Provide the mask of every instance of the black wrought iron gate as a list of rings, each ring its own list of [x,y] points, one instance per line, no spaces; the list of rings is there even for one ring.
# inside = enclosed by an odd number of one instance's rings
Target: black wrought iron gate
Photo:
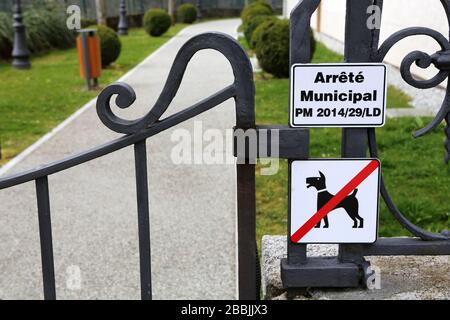
[[[110,102],[112,96],[117,95],[116,103],[119,108],[131,107],[136,98],[133,89],[124,83],[113,84],[105,89],[98,98],[97,113],[102,122],[113,131],[124,134],[119,138],[101,146],[41,167],[0,179],[0,190],[35,180],[39,225],[44,291],[45,300],[56,298],[48,176],[103,156],[134,144],[139,241],[141,294],[142,299],[151,299],[151,268],[146,139],[215,107],[233,97],[236,107],[236,131],[244,134],[249,130],[255,130],[257,138],[262,132],[270,134],[275,129],[279,138],[277,157],[290,160],[308,158],[309,142],[309,130],[284,126],[255,126],[254,88],[252,68],[245,52],[234,39],[219,33],[207,33],[192,38],[180,50],[176,57],[162,92],[152,109],[142,118],[135,120],[125,120],[112,113]],[[450,254],[449,232],[431,233],[416,226],[406,219],[391,200],[384,182],[380,190],[386,203],[396,219],[417,238],[400,238],[380,239],[373,245],[340,245],[338,258],[324,268],[311,264],[306,255],[306,245],[293,244],[288,240],[288,258],[282,262],[282,276],[286,288],[317,286],[358,286],[367,266],[363,256],[374,255],[425,255]],[[382,8],[383,0],[347,0],[345,55],[347,62],[381,62],[395,43],[407,37],[420,34],[430,36],[440,44],[442,50],[431,56],[418,51],[412,52],[402,62],[401,73],[406,82],[418,88],[432,88],[448,78],[450,71],[450,41],[436,31],[425,28],[411,28],[395,33],[378,48],[379,30],[366,29],[367,9],[370,5],[377,5]],[[235,147],[235,154],[237,158],[238,262],[239,299],[259,299],[255,224],[255,159],[258,155],[251,155],[249,151],[239,155]],[[189,61],[195,53],[204,49],[213,49],[222,53],[230,61],[235,79],[233,83],[205,99],[163,120],[159,120],[176,94]],[[291,64],[310,62],[309,28],[311,17],[321,0],[302,0],[291,14]],[[366,157],[368,149],[371,157],[377,157],[375,129],[342,129],[342,156],[347,158]],[[428,126],[416,132],[416,136],[424,135],[434,129],[445,119],[447,123],[446,160],[450,158],[450,87],[441,108],[435,118]],[[432,63],[441,71],[430,80],[421,81],[413,78],[409,69],[414,62],[424,69]],[[450,0],[440,0],[448,17],[450,22]],[[264,139],[265,150],[272,150],[271,139]],[[260,148],[262,139],[257,144]]]
[[[246,130],[255,127],[253,70],[246,53],[232,37],[218,33],[206,33],[191,38],[178,52],[162,92],[154,105],[146,115],[136,120],[125,120],[115,115],[111,108],[111,98],[117,94],[115,102],[119,108],[129,108],[137,98],[132,88],[125,83],[116,83],[103,90],[97,99],[97,113],[102,122],[112,130],[126,135],[93,149],[32,170],[0,179],[0,190],[35,180],[39,223],[44,294],[44,299],[56,299],[54,264],[52,238],[48,176],[103,156],[134,144],[138,223],[141,294],[142,299],[152,299],[151,274],[150,241],[146,140],[155,135],[215,107],[228,99],[234,98],[236,107],[236,128]],[[259,295],[256,267],[257,259],[255,236],[255,164],[249,160],[237,165],[237,187],[239,287],[239,299],[256,299]],[[188,64],[194,54],[203,49],[213,49],[223,54],[230,62],[234,75],[234,83],[201,101],[163,120],[159,120],[168,107],[177,92]]]

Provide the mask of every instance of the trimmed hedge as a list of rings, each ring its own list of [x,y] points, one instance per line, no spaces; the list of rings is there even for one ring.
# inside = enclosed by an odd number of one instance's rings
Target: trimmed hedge
[[[258,27],[255,33],[256,41],[256,53],[260,66],[264,71],[272,74],[278,78],[285,78],[289,77],[289,43],[290,39],[289,30],[289,20],[286,19],[280,20],[279,19],[272,22],[268,22],[264,23]]]
[[[267,1],[263,0],[256,0],[247,5],[248,6],[252,6],[261,5],[266,7],[273,12],[273,8],[272,7]]]
[[[257,43],[262,41],[263,34],[267,33],[267,29],[268,31],[278,20],[278,18],[274,19],[268,20],[260,24],[253,32],[251,41],[252,47],[256,49]]]
[[[70,48],[75,46],[75,33],[67,28],[66,23],[66,17],[64,8],[57,4],[53,3],[46,3],[44,7],[35,5],[27,6],[23,14],[23,22],[26,28],[27,44],[28,48],[32,54],[40,53],[54,49],[63,49]],[[10,14],[0,12],[0,57],[7,59],[11,57],[13,39],[12,18]]]
[[[100,39],[101,52],[102,68],[104,68],[108,66],[112,63],[117,60],[120,55],[121,51],[121,42],[119,37],[114,30],[110,28],[103,25],[95,25],[87,27],[90,29],[97,29],[97,34]]]
[[[73,47],[75,42],[75,34],[66,27],[66,18],[62,13],[65,11],[60,11],[55,8],[52,9],[34,8],[25,11],[23,17],[27,32],[27,42],[29,50],[33,53],[41,52],[49,50],[53,48],[58,48],[63,49]]]
[[[249,46],[252,50],[255,46],[255,44],[252,40],[253,35],[256,29],[262,24],[268,21],[272,21],[276,19],[276,17],[263,15],[264,16],[256,16],[251,19],[248,24],[244,26],[244,35]]]
[[[263,1],[257,1],[250,4],[245,7],[244,8],[241,13],[241,19],[242,21],[244,26],[248,24],[254,17],[263,15],[264,16],[270,16],[274,14],[272,7],[267,3]]]
[[[67,28],[65,10],[63,7],[53,3],[47,3],[44,7],[35,5],[28,6],[23,14],[23,22],[26,27],[27,43],[28,48],[32,54],[41,53],[55,48],[60,49],[72,48],[75,44],[75,33]],[[13,38],[12,23],[12,18],[10,14],[0,13],[0,57],[5,58],[10,58],[12,49]]]
[[[196,21],[197,17],[197,11],[194,5],[189,3],[185,3],[185,4],[180,5],[177,10],[176,17],[177,15],[177,21],[184,23],[190,24]]]
[[[289,20],[285,19],[274,19],[261,23],[256,29],[253,34],[251,42],[254,47],[261,68],[266,72],[270,73],[279,78],[284,78],[289,77],[289,54],[290,48],[289,43],[290,39],[289,24]],[[316,49],[316,41],[313,33],[311,29],[310,34],[310,42],[311,56],[313,56]]]
[[[172,20],[169,14],[165,10],[161,9],[151,9],[145,13],[143,20],[143,24],[144,28],[149,35],[156,37],[160,36],[166,32],[170,27],[172,23]]]

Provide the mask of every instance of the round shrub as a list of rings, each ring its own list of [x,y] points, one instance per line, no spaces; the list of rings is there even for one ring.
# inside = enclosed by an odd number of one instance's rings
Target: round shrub
[[[273,16],[268,16],[262,15],[264,16],[259,15],[261,16],[256,16],[251,19],[245,27],[244,31],[244,35],[248,44],[250,48],[254,49],[254,42],[253,44],[252,39],[255,29],[263,23],[277,19]]]
[[[252,6],[261,5],[266,7],[273,12],[273,8],[272,7],[267,1],[263,0],[256,0],[252,2],[247,6]]]
[[[194,5],[189,3],[185,3],[185,4],[180,5],[177,10],[177,20],[182,23],[186,23],[190,24],[194,22],[197,18],[197,11]]]
[[[264,34],[279,20],[276,18],[265,21],[258,26],[254,31],[251,39],[250,44],[252,48],[256,48],[257,43],[261,41],[263,34]]]
[[[265,2],[259,1],[252,3],[244,8],[241,13],[241,18],[244,25],[248,24],[252,18],[261,15],[269,16],[274,14],[273,10],[270,5]]]
[[[243,19],[246,14],[256,6],[263,6],[265,7],[273,13],[273,9],[269,3],[268,3],[264,0],[256,0],[245,6],[241,12],[241,19]]]
[[[151,9],[145,13],[143,20],[143,24],[144,28],[149,35],[157,37],[165,33],[170,27],[172,23],[171,17],[167,12],[162,9]]]
[[[290,37],[289,28],[289,20],[272,19],[259,25],[253,33],[251,42],[254,48],[260,65],[263,70],[280,78],[289,77],[289,53],[290,49],[289,44]],[[313,56],[316,49],[316,42],[312,30],[310,30],[310,44],[311,56]]]
[[[284,19],[282,20],[276,20],[271,23],[269,22],[264,23],[257,28],[258,33],[255,32],[255,37],[257,36],[255,49],[258,60],[261,67],[264,71],[272,74],[276,77],[281,78],[289,77],[289,42],[290,38],[289,33],[289,20]]]
[[[120,54],[121,50],[121,42],[119,37],[114,30],[106,26],[102,25],[94,25],[87,28],[90,29],[96,29],[100,40],[101,53],[102,67],[104,68],[108,66],[115,61],[116,61]]]

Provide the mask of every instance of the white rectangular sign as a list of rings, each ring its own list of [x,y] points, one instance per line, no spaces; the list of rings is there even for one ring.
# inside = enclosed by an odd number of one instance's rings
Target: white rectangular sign
[[[293,243],[374,243],[377,238],[379,199],[380,163],[377,159],[318,159],[316,160],[304,160],[292,161],[290,175],[290,238]]]
[[[291,68],[290,114],[290,126],[295,127],[379,127],[384,125],[385,119],[387,84],[387,73],[385,64],[353,64],[344,63],[340,64],[295,64]]]

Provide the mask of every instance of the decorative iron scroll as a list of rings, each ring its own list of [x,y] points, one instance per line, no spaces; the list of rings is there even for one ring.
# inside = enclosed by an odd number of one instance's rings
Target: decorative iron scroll
[[[401,63],[400,69],[401,75],[405,82],[414,87],[420,89],[429,89],[437,86],[449,78],[450,72],[450,43],[448,39],[440,33],[434,30],[423,27],[411,27],[398,31],[386,39],[379,49],[374,51],[372,60],[375,62],[382,62],[390,50],[400,41],[409,37],[421,35],[430,37],[439,44],[441,50],[432,55],[426,53],[421,51],[414,51],[406,55]],[[439,234],[426,231],[415,225],[406,218],[400,211],[390,196],[384,181],[382,178],[381,187],[381,193],[386,204],[392,214],[400,223],[405,228],[414,235],[424,240],[446,240],[450,238],[447,230]],[[446,121],[445,134],[446,138],[445,145],[445,149],[446,153],[445,158],[447,164],[450,158],[450,81],[446,89],[445,97],[436,115],[429,124],[413,133],[414,138],[421,137],[429,133],[440,125],[444,120]],[[425,69],[429,67],[433,64],[439,71],[435,76],[430,79],[424,80],[415,79],[410,70],[414,62],[419,67]],[[377,157],[378,153],[375,130],[370,128],[368,133],[370,153],[372,157]],[[450,28],[450,0],[439,0],[444,8]],[[382,0],[378,5],[382,6]]]
[[[241,104],[245,108],[237,108],[237,126],[243,128],[249,128],[254,126],[254,113],[252,109],[253,105],[254,88],[252,74],[252,69],[245,52],[240,47],[233,39],[226,35],[218,33],[205,33],[189,40],[180,50],[175,59],[164,87],[158,99],[155,104],[147,114],[141,118],[136,120],[126,120],[118,117],[112,112],[110,104],[112,96],[117,94],[116,105],[121,108],[127,108],[132,105],[136,98],[134,91],[129,85],[122,83],[113,84],[104,89],[98,97],[97,106],[97,112],[101,120],[107,127],[116,132],[129,134],[134,133],[147,128],[159,120],[170,104],[177,92],[188,64],[194,54],[203,49],[213,49],[222,53],[230,62],[235,78],[235,83],[203,101],[208,104],[221,97],[232,97],[236,91],[236,99],[240,100]],[[183,113],[183,110],[176,115]]]

